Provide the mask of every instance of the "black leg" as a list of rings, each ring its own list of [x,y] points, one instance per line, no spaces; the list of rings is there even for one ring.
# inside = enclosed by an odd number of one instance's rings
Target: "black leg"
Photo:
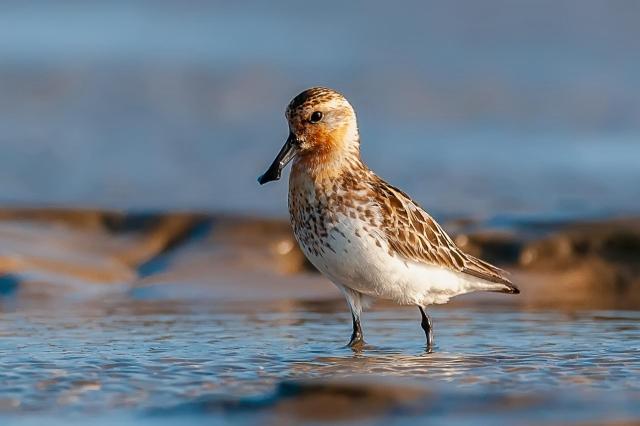
[[[362,330],[359,317],[357,317],[352,313],[353,327],[353,332],[348,346],[354,348],[352,347],[360,346],[364,343]]]
[[[430,352],[432,351],[434,339],[433,334],[433,330],[431,318],[426,314],[423,308],[419,306],[422,318],[421,325],[425,333],[427,342],[427,351]]]

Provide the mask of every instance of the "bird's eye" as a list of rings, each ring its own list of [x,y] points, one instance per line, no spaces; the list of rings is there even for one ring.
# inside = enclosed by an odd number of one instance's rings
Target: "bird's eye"
[[[310,122],[313,123],[317,123],[322,120],[323,116],[322,112],[318,111],[316,111],[312,113],[309,119]]]

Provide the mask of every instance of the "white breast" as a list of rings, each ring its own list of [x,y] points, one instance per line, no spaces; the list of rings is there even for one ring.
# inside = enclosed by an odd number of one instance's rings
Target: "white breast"
[[[363,205],[361,200],[367,200],[364,193],[341,191],[334,195],[330,185],[323,185],[317,192],[316,184],[306,174],[297,174],[295,181],[292,174],[290,183],[289,206],[295,235],[302,250],[313,265],[336,284],[375,298],[389,299],[401,304],[426,305],[436,303],[444,303],[454,296],[477,290],[488,290],[493,285],[471,276],[441,267],[410,261],[390,252],[386,237],[380,227],[379,207],[372,204]],[[346,197],[356,195],[362,204],[347,208],[342,203],[330,204],[331,197]],[[316,197],[318,193],[324,194],[321,200]]]
[[[398,254],[391,255],[385,239],[363,221],[339,214],[337,223],[329,228],[327,244],[330,248],[320,255],[315,254],[301,243],[302,250],[314,266],[335,283],[372,297],[392,300],[397,303],[426,306],[430,304],[445,303],[452,297],[472,291],[489,289],[491,285],[473,277],[441,267],[418,263],[402,259]]]

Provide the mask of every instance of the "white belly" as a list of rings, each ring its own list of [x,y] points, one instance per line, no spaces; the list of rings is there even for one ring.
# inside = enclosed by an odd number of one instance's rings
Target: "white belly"
[[[392,300],[398,303],[424,306],[436,303],[446,303],[451,297],[472,291],[488,289],[490,284],[464,274],[439,267],[414,262],[402,259],[399,255],[391,255],[385,240],[377,235],[369,228],[367,233],[364,229],[367,224],[359,220],[340,215],[338,223],[329,229],[326,245],[331,249],[325,249],[322,254],[315,254],[299,240],[302,250],[314,266],[335,283],[372,297]]]

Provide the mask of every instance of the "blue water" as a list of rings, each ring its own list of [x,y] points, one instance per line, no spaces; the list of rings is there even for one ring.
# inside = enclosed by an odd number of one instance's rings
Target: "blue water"
[[[283,114],[286,103],[303,88],[324,84],[343,91],[358,110],[365,158],[374,169],[436,213],[485,216],[503,212],[582,215],[639,212],[640,189],[640,56],[632,53],[640,49],[640,9],[635,2],[612,3],[605,0],[541,1],[518,4],[498,0],[445,2],[411,1],[392,6],[385,3],[324,1],[320,8],[288,0],[275,3],[250,2],[123,0],[89,3],[72,0],[29,2],[10,0],[0,4],[0,203],[9,204],[95,205],[112,208],[180,208],[285,215],[285,184],[259,188],[254,181],[278,152],[287,132]]]
[[[545,311],[515,311],[509,308],[489,308],[433,309],[437,343],[435,353],[425,354],[418,313],[411,309],[379,309],[367,314],[364,323],[367,347],[358,354],[343,346],[350,334],[349,316],[341,309],[311,304],[184,306],[173,302],[114,301],[52,310],[29,309],[3,313],[0,322],[0,417],[23,425],[53,416],[62,421],[83,421],[88,415],[101,421],[151,422],[155,419],[202,422],[221,421],[237,418],[253,422],[270,414],[245,408],[237,412],[214,408],[222,401],[247,401],[277,398],[277,384],[288,380],[337,379],[345,381],[366,378],[374,382],[400,383],[407,379],[434,392],[438,396],[432,406],[412,415],[428,419],[465,419],[459,412],[465,406],[473,413],[474,424],[489,424],[497,418],[509,423],[525,417],[531,421],[543,419],[546,413],[557,421],[640,419],[637,399],[640,394],[640,314],[635,312],[589,311],[568,313]],[[520,397],[524,402],[508,409],[490,404],[491,398],[505,398]]]

